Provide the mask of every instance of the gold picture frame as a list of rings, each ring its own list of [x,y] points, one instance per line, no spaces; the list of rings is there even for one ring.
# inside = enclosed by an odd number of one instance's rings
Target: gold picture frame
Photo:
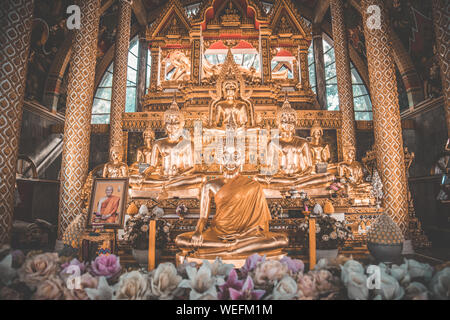
[[[124,224],[124,219],[127,201],[128,201],[128,178],[96,178],[93,183],[91,197],[89,205],[87,224],[87,229],[95,229],[99,228],[108,229],[122,229]]]

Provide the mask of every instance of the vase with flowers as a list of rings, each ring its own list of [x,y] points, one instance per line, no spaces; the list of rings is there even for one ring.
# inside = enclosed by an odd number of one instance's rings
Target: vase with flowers
[[[339,248],[345,243],[345,241],[352,238],[352,233],[349,228],[346,227],[344,223],[339,221],[328,215],[322,214],[315,217],[316,223],[316,252],[317,260],[324,258],[333,259],[337,257]],[[306,243],[309,243],[309,222],[304,222],[299,225],[299,230],[305,233]]]
[[[140,266],[143,267],[148,264],[149,236],[149,224],[151,220],[156,220],[156,257],[160,256],[161,249],[165,248],[169,239],[170,229],[170,225],[165,219],[160,219],[152,213],[142,214],[140,213],[130,218],[125,224],[124,240],[131,245],[133,256]]]

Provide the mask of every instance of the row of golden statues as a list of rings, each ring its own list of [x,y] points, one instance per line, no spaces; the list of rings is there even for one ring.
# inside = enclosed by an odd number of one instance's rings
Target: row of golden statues
[[[265,188],[285,191],[296,189],[326,188],[334,181],[338,179],[345,185],[348,196],[370,196],[371,185],[365,182],[363,166],[355,160],[355,148],[344,144],[344,161],[334,164],[330,162],[331,157],[329,145],[323,141],[323,129],[315,124],[310,131],[310,139],[295,136],[295,125],[297,121],[297,115],[287,99],[277,114],[278,129],[269,131],[250,125],[247,105],[235,97],[236,87],[225,82],[224,86],[226,93],[223,101],[217,104],[217,112],[212,125],[202,128],[202,140],[211,144],[211,140],[216,143],[210,155],[214,160],[207,163],[208,145],[202,147],[199,162],[195,156],[200,152],[195,145],[195,138],[191,139],[189,131],[184,128],[184,118],[175,101],[165,113],[164,118],[167,137],[154,141],[155,134],[149,127],[143,134],[145,145],[137,149],[137,161],[128,168],[121,160],[121,145],[111,149],[111,161],[104,166],[103,177],[119,177],[130,176],[130,186],[135,189],[148,189],[181,190],[199,188],[206,182],[208,175],[224,173],[223,150],[223,141],[229,139],[230,133],[236,144],[239,136],[243,137],[241,146],[237,149],[241,157],[240,170],[250,175]],[[260,142],[265,137],[267,141],[267,148],[258,161],[249,162],[248,151],[249,147],[248,136],[253,136]],[[207,170],[214,166],[218,167],[216,171]]]

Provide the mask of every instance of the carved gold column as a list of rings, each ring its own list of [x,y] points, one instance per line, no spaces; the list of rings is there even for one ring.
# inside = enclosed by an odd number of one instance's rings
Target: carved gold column
[[[444,95],[447,124],[448,136],[450,139],[450,50],[449,46],[450,40],[449,20],[450,14],[450,5],[449,0],[433,0],[432,6],[433,8],[433,16],[437,48],[437,52],[439,59],[440,68],[442,83],[442,90]]]
[[[111,110],[110,121],[110,135],[109,146],[110,150],[116,144],[122,144],[122,115],[125,110],[126,99],[127,81],[128,55],[130,36],[131,10],[131,4],[129,0],[119,0],[120,4],[115,47],[114,68],[112,88]]]
[[[350,67],[350,62],[347,37],[347,32],[345,27],[343,3],[343,0],[331,0],[330,2],[332,19],[332,29],[334,44],[335,59],[336,67],[339,102],[339,107],[342,114],[342,132],[341,139],[355,147],[356,147],[354,109],[352,81]]]
[[[31,31],[33,8],[33,0],[2,0],[0,4],[0,125],[0,245],[9,241],[13,217],[16,174],[17,161],[22,114],[22,108],[25,91],[26,74],[27,70]]]
[[[407,186],[405,174],[405,168],[400,113],[398,98],[395,68],[391,52],[388,29],[388,20],[383,0],[363,0],[363,16],[364,32],[367,50],[370,87],[373,109],[373,119],[377,164],[383,185],[385,212],[396,222],[407,237],[408,221]],[[377,6],[381,13],[379,26],[371,20],[368,27],[368,20],[371,14],[366,11],[369,6]]]
[[[151,48],[151,70],[150,83],[149,87],[151,91],[157,91],[158,81],[159,70],[158,72],[159,66],[159,47],[152,43]]]
[[[304,90],[311,90],[311,86],[309,76],[308,55],[308,48],[306,47],[300,46],[299,49],[298,54],[300,66],[300,68],[301,88]]]
[[[67,93],[67,98],[61,171],[60,201],[58,223],[58,234],[60,238],[70,223],[81,211],[83,202],[81,198],[82,188],[88,173],[88,165],[91,122],[92,102],[94,90],[94,84],[100,12],[100,0],[79,0],[75,3],[81,7],[81,28],[76,30],[72,46],[72,50]]]
[[[260,34],[261,57],[262,65],[260,66],[262,69],[262,84],[267,83],[271,81],[271,63],[270,44],[269,35],[270,37],[270,32],[265,28],[261,27]]]

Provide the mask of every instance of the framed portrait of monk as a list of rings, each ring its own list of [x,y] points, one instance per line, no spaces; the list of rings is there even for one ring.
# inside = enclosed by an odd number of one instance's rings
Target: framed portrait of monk
[[[125,208],[127,203],[128,187],[128,179],[121,178],[111,179],[98,178],[94,180],[89,208],[87,226],[88,228],[119,229],[123,228],[124,216]]]

